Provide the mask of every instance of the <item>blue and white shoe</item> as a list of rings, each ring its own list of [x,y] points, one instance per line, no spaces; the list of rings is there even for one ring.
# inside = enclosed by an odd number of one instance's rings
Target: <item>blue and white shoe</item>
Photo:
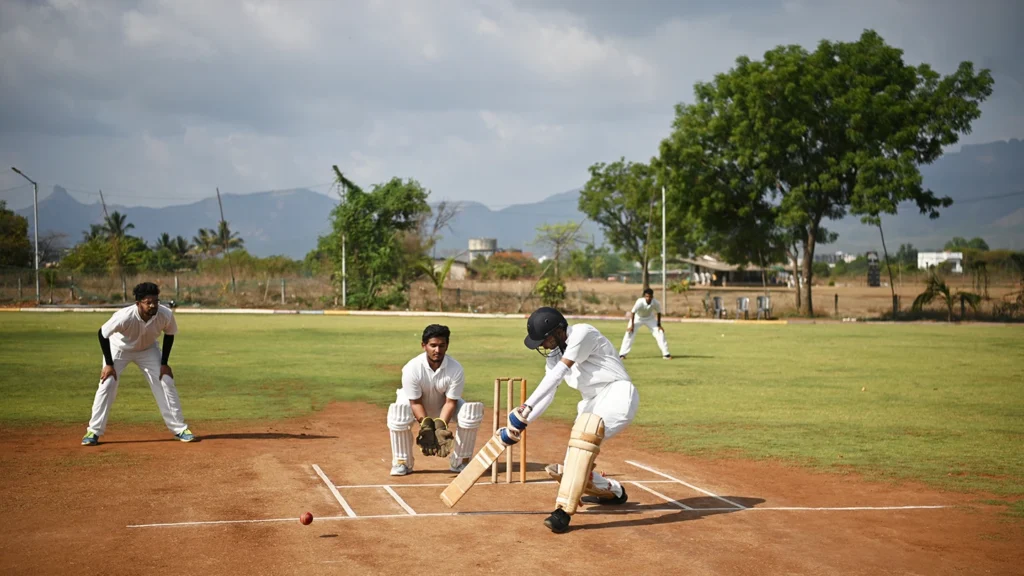
[[[91,431],[88,431],[82,439],[81,446],[96,446],[98,443],[98,438],[100,437]]]
[[[197,439],[194,437],[193,433],[187,428],[178,434],[176,434],[176,438],[177,438],[182,442],[191,442]]]

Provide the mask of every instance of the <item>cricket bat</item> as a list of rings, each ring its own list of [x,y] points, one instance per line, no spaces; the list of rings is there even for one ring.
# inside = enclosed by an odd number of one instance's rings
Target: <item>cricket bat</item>
[[[442,493],[440,497],[447,507],[451,508],[474,486],[476,482],[491,466],[508,447],[500,440],[500,433],[496,432],[474,457],[470,461],[460,474],[456,477]]]

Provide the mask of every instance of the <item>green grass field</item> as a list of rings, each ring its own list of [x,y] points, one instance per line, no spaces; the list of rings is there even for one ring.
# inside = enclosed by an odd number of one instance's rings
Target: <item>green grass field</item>
[[[912,479],[949,489],[990,492],[1001,498],[1015,515],[1024,515],[1024,328],[1007,326],[889,325],[755,325],[667,324],[669,343],[677,359],[663,362],[648,331],[642,328],[627,365],[643,401],[635,425],[645,428],[652,447],[713,457],[772,458],[820,469],[860,472],[874,479]],[[186,416],[201,437],[204,421],[227,420],[265,421],[310,413],[335,400],[366,401],[382,405],[392,401],[403,363],[420,352],[419,335],[430,318],[380,318],[376,317],[178,315],[180,331],[171,359]],[[87,422],[101,363],[95,332],[108,315],[85,313],[33,314],[0,314],[0,422],[5,426]],[[533,387],[543,374],[543,359],[523,347],[524,320],[443,319],[454,330],[450,353],[465,366],[468,397],[491,403],[492,382],[496,376],[525,376]],[[150,391],[133,365],[123,378],[111,422],[160,422]],[[572,419],[579,396],[564,386],[545,418]],[[618,347],[624,323],[594,322]]]

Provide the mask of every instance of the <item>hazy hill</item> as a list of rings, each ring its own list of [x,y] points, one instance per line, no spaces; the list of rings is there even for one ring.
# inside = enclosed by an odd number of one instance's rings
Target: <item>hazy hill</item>
[[[992,246],[1024,250],[1024,195],[1005,196],[1024,191],[1024,140],[964,146],[961,151],[943,156],[937,163],[922,168],[925,184],[941,195],[953,197],[954,203],[938,220],[929,220],[910,205],[901,206],[901,214],[883,221],[887,244],[894,252],[900,243],[911,243],[920,249],[940,249],[951,236],[981,236]],[[299,259],[316,246],[317,236],[329,231],[329,213],[338,200],[307,189],[223,196],[225,214],[233,229],[239,232],[251,253],[261,256],[280,254]],[[471,237],[496,237],[500,247],[539,252],[532,244],[538,225],[572,221],[579,222],[583,217],[576,207],[579,190],[558,193],[538,203],[511,205],[496,211],[479,202],[464,202],[438,246],[439,255],[465,249]],[[153,243],[162,232],[192,238],[200,227],[214,228],[219,218],[216,197],[189,204],[159,208],[108,205],[108,209],[122,211],[135,226],[133,233]],[[90,224],[103,221],[100,203],[86,204],[79,202],[58,186],[40,201],[40,230],[65,232],[76,243]],[[840,250],[857,253],[870,249],[881,250],[878,229],[863,226],[856,217],[826,224],[841,235],[835,245],[819,245],[818,253]],[[582,228],[587,238],[599,244],[604,240],[597,226],[588,221]],[[32,206],[16,210],[32,223]]]

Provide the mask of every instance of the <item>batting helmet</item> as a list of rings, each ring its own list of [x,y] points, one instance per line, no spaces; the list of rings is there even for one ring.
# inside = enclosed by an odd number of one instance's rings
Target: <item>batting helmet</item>
[[[527,335],[524,341],[525,346],[530,349],[537,349],[556,329],[560,327],[564,329],[568,327],[565,317],[558,311],[551,307],[541,307],[534,311],[530,316],[527,322]]]

